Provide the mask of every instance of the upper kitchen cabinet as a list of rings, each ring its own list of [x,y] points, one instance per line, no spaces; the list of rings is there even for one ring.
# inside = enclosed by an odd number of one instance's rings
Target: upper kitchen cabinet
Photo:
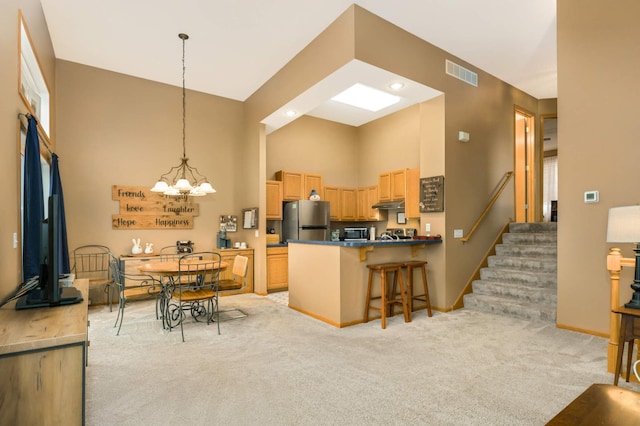
[[[357,221],[357,189],[353,188],[332,186],[324,186],[324,199],[330,203],[330,219],[334,221]]]
[[[406,169],[405,192],[405,216],[408,218],[420,218],[419,196],[420,178],[420,168]]]
[[[391,196],[392,192],[391,191],[391,172],[387,172],[379,175],[378,194],[378,198],[379,202],[392,201]]]
[[[340,188],[336,186],[326,186],[323,188],[324,196],[324,200],[330,202],[330,220],[339,221],[341,214],[341,205]]]
[[[402,170],[392,171],[390,176],[391,186],[391,201],[405,200],[406,193],[407,168]]]
[[[308,199],[313,189],[319,194],[322,200],[323,196],[323,182],[322,175],[316,174],[304,173],[304,190],[303,194],[302,199]]]
[[[281,220],[282,218],[283,185],[283,182],[277,181],[268,180],[266,183],[266,220]]]
[[[413,169],[404,169],[379,174],[378,197],[379,202],[398,201],[405,200],[405,214],[407,218],[420,218],[419,203],[419,168]]]
[[[341,213],[340,220],[345,221],[357,221],[357,188],[340,188],[341,209]]]
[[[370,207],[378,202],[378,187],[374,185],[375,186],[363,187],[357,189],[357,221],[376,221],[380,220],[379,210]]]
[[[306,200],[313,189],[322,197],[322,176],[318,174],[284,171],[277,171],[275,175],[276,180],[283,182],[283,200],[285,201]]]

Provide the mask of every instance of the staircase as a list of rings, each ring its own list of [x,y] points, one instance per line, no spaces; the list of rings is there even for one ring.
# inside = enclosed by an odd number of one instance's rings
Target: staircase
[[[497,314],[512,316],[525,319],[555,323],[557,299],[557,223],[551,223],[510,223],[508,233],[503,234],[503,244],[496,245],[496,255],[488,257],[488,267],[480,269],[480,279],[472,282],[472,292],[464,296],[464,308],[480,310]]]

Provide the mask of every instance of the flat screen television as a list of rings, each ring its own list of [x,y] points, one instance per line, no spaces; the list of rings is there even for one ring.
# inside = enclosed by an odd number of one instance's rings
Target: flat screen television
[[[16,304],[16,310],[43,307],[50,307],[80,303],[83,299],[81,293],[74,287],[59,287],[59,274],[61,250],[59,235],[60,221],[59,222],[58,195],[54,194],[48,198],[48,217],[42,224],[40,239],[40,271],[38,287],[19,298]]]

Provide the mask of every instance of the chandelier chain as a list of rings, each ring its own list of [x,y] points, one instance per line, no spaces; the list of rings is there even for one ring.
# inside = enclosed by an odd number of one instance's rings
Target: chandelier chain
[[[185,42],[187,37],[181,37],[182,41],[182,103],[182,130],[183,158],[186,158],[186,90],[185,75],[186,71],[185,62]]]

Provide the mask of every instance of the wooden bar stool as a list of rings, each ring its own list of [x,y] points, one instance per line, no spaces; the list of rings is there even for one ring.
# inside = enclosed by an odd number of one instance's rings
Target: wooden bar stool
[[[381,264],[371,264],[367,265],[369,272],[368,285],[363,323],[367,323],[369,319],[369,310],[378,310],[381,314],[381,323],[382,329],[386,329],[386,319],[388,306],[392,308],[396,304],[402,304],[404,315],[406,323],[411,321],[408,309],[407,301],[405,295],[405,286],[402,271],[403,263],[385,263]],[[401,299],[397,299],[391,292],[388,296],[387,279],[387,275],[393,272],[393,284],[399,281],[400,289]],[[380,296],[372,297],[371,294],[374,274],[380,273]],[[371,300],[380,299],[380,306],[371,306]]]
[[[406,268],[407,274],[407,294],[408,304],[410,315],[413,311],[413,301],[416,300],[425,302],[428,315],[428,317],[432,317],[432,313],[428,288],[428,284],[426,270],[427,261],[409,261],[403,263],[403,268]],[[420,269],[422,274],[423,294],[413,295],[413,270]]]

